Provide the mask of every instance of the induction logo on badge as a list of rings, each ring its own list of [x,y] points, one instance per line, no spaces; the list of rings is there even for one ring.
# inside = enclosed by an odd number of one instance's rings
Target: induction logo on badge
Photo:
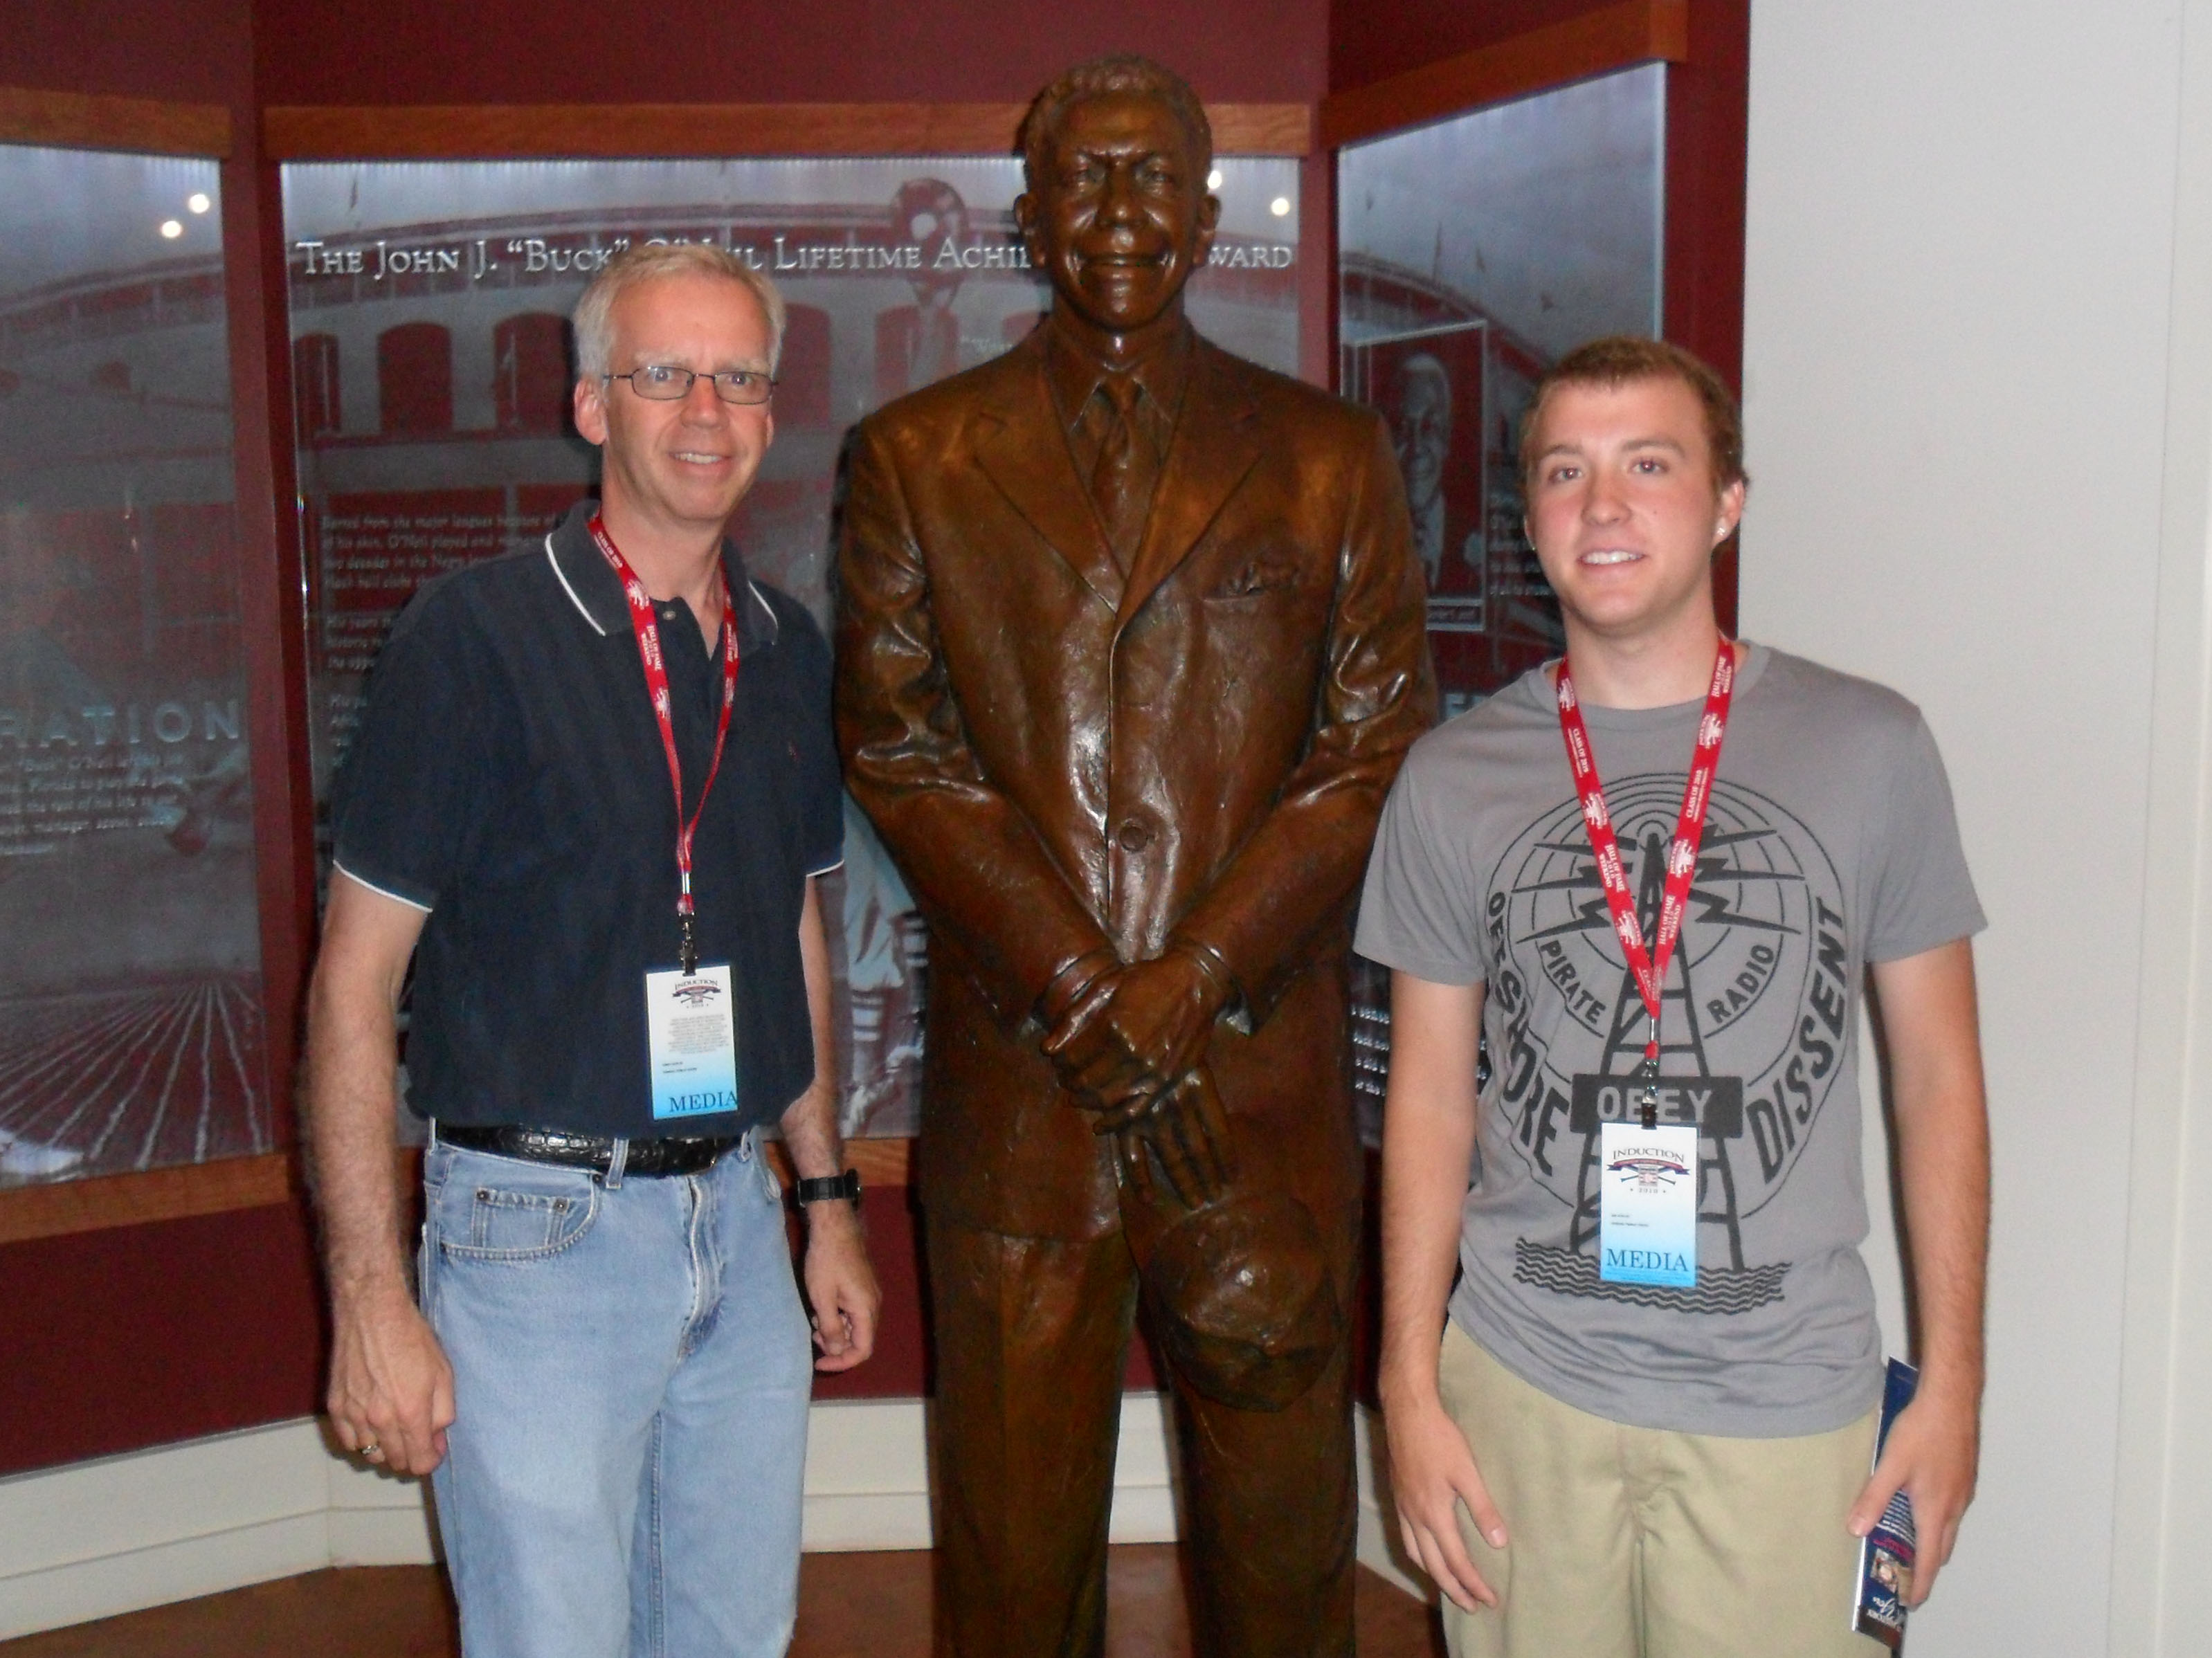
[[[720,996],[720,987],[712,980],[696,979],[683,981],[672,993],[674,999],[689,1009],[696,1011],[705,1006]]]
[[[1607,1166],[1607,1170],[1622,1184],[1643,1194],[1668,1190],[1679,1181],[1688,1178],[1692,1172],[1680,1159],[1662,1147],[1626,1147]]]
[[[1739,1222],[1760,1209],[1786,1181],[1813,1131],[1841,1065],[1852,999],[1841,884],[1828,854],[1805,824],[1767,796],[1724,780],[1717,780],[1666,989],[1662,1121],[1698,1128],[1701,1169],[1680,1171],[1706,1183],[1700,1219],[1728,1232],[1719,1259],[1735,1261]],[[1641,1060],[1649,1023],[1611,917],[1578,801],[1571,796],[1514,840],[1492,877],[1486,922],[1494,971],[1492,989],[1507,1020],[1504,1043],[1493,1053],[1498,1096],[1519,1155],[1540,1185],[1579,1215],[1594,1199],[1606,1099],[1623,1096]],[[1608,780],[1606,788],[1627,884],[1637,898],[1644,938],[1656,926],[1685,776],[1679,771]],[[1578,1247],[1594,1242],[1595,1221],[1572,1229]]]

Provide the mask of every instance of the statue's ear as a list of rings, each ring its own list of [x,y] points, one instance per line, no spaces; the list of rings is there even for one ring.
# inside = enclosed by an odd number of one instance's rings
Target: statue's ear
[[[1201,197],[1196,217],[1194,268],[1202,266],[1206,263],[1217,230],[1222,205],[1218,197],[1209,192]]]
[[[1016,198],[1012,210],[1016,225],[1033,265],[1042,267],[1047,262],[1041,243],[1041,222],[1039,205],[1033,193],[1026,191]]]

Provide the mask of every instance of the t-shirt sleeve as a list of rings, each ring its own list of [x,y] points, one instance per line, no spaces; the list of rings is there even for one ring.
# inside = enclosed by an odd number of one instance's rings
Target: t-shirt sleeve
[[[1444,830],[1444,815],[1436,811],[1431,788],[1430,756],[1418,746],[1393,786],[1385,805],[1366,874],[1356,936],[1356,950],[1373,961],[1433,983],[1465,986],[1486,981],[1488,966],[1477,914],[1480,902],[1468,865],[1467,848]]]
[[[1948,776],[1932,734],[1923,718],[1915,717],[1893,771],[1887,818],[1881,846],[1878,849],[1866,950],[1867,961],[1878,963],[1905,958],[1979,932],[1986,924],[1966,862]]]
[[[478,697],[473,694],[471,659],[462,610],[450,590],[440,586],[420,594],[395,624],[370,678],[362,716],[333,790],[333,858],[337,869],[365,885],[427,912],[453,888],[485,793],[479,738]]]
[[[805,867],[809,876],[823,874],[843,864],[843,794],[841,768],[832,723],[831,657],[825,640],[810,616],[794,605],[799,619],[793,629],[798,662],[798,720]]]

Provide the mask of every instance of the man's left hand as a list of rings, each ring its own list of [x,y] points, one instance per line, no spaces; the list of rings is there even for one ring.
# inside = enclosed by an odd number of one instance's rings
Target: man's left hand
[[[1978,1406],[1973,1395],[1955,1399],[1923,1391],[1896,1418],[1871,1478],[1849,1513],[1848,1528],[1855,1537],[1869,1533],[1897,1491],[1904,1489],[1912,1503],[1917,1556],[1905,1604],[1915,1608],[1926,1600],[1937,1574],[1951,1556],[1963,1515],[1975,1492],[1978,1455]]]
[[[1043,1051],[1055,1062],[1066,1086],[1091,1097],[1101,1109],[1138,1108],[1165,1092],[1200,1062],[1214,1022],[1227,999],[1227,987],[1188,949],[1176,946],[1159,957],[1131,964],[1102,975],[1066,1011],[1043,1040]]]
[[[852,1370],[871,1357],[882,1297],[866,1252],[857,1212],[847,1202],[831,1201],[806,1206],[805,1214],[807,1234],[803,1273],[811,1314],[813,1342],[823,1351],[814,1364],[817,1370],[829,1373]]]

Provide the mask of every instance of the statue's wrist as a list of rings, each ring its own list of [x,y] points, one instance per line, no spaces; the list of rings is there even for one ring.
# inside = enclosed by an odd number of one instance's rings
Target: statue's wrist
[[[1102,947],[1078,956],[1058,969],[1038,997],[1036,1005],[1039,1021],[1049,1030],[1096,982],[1119,966],[1119,957],[1109,949]]]
[[[1242,1005],[1242,989],[1225,962],[1212,947],[1198,939],[1178,934],[1170,940],[1171,945],[1193,963],[1208,986],[1212,998],[1214,1014]]]

